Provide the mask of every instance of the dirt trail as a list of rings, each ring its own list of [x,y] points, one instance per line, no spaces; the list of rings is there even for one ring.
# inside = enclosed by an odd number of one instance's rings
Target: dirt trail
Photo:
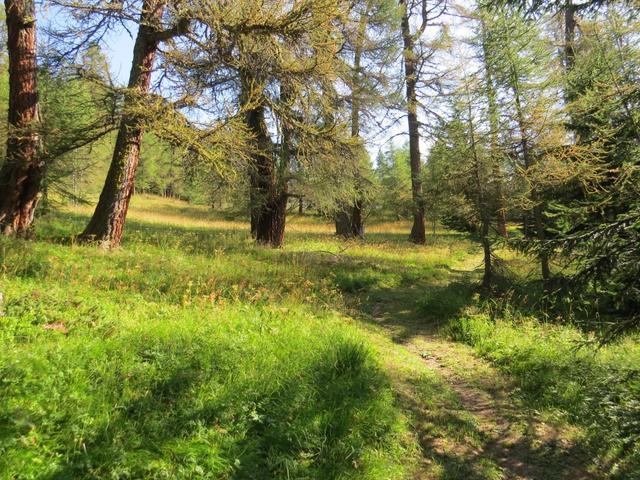
[[[498,466],[501,474],[498,478],[518,480],[536,480],[559,479],[584,480],[599,478],[585,468],[588,458],[572,440],[571,432],[543,421],[532,412],[527,412],[515,397],[514,387],[498,372],[485,362],[468,353],[463,365],[452,363],[460,360],[460,346],[450,345],[447,341],[434,337],[422,336],[404,344],[410,352],[421,357],[424,364],[441,376],[456,395],[462,409],[473,416],[483,444],[467,454],[484,457]],[[460,454],[466,449],[461,445]]]
[[[430,328],[424,328],[424,321],[408,316],[398,323],[398,309],[388,304],[374,306],[370,320],[382,327],[398,346],[412,358],[418,366],[409,372],[393,364],[396,360],[386,359],[399,399],[411,419],[412,428],[421,446],[420,465],[415,475],[416,480],[448,479],[473,480],[586,480],[604,478],[594,467],[581,443],[581,432],[558,419],[531,411],[519,399],[516,386],[488,362],[478,357],[469,347],[450,341]]]

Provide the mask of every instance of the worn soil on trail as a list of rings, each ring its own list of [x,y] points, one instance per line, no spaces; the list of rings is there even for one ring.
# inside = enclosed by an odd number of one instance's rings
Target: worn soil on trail
[[[396,291],[371,303],[359,305],[365,321],[381,329],[406,356],[405,361],[388,354],[385,359],[386,368],[390,371],[399,400],[410,419],[412,429],[421,449],[415,479],[560,480],[583,480],[603,478],[582,444],[583,432],[563,421],[561,417],[534,411],[524,405],[514,383],[485,360],[477,356],[470,347],[449,340],[435,327],[436,319],[421,317],[411,305],[411,298],[416,298],[411,291]]]

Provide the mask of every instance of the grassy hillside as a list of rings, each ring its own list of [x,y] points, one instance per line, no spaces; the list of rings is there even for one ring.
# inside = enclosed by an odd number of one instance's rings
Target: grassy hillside
[[[620,478],[637,478],[637,368],[640,352],[635,340],[598,351],[586,346],[575,356],[576,341],[584,338],[574,329],[545,326],[527,319],[508,318],[492,324],[474,292],[479,251],[473,240],[442,230],[423,248],[406,242],[407,224],[370,225],[366,243],[341,241],[332,236],[332,226],[309,216],[290,218],[285,249],[275,250],[254,246],[243,223],[226,221],[205,208],[165,199],[135,196],[122,249],[111,252],[74,243],[73,234],[80,231],[91,211],[81,208],[53,214],[38,221],[37,241],[0,240],[0,262],[2,302],[0,376],[0,478],[219,478],[392,479],[396,478],[489,479],[511,478],[515,467],[495,447],[500,436],[529,442],[527,448],[507,446],[510,458],[534,459],[541,475],[521,478],[598,478],[610,470]],[[518,410],[554,426],[563,441],[551,448],[549,431],[520,426],[505,434],[497,402],[487,413],[471,409],[489,379],[488,393],[501,390]],[[447,335],[473,347],[448,341]],[[585,411],[605,412],[587,417]]]

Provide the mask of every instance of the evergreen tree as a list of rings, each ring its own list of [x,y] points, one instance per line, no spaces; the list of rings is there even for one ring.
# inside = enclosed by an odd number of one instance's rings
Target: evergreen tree
[[[354,3],[344,27],[345,42],[341,50],[347,66],[346,73],[342,79],[349,90],[348,99],[350,111],[350,129],[353,139],[364,143],[363,129],[363,120],[370,119],[383,107],[386,99],[390,94],[390,66],[396,53],[396,34],[397,6],[393,0],[364,0]],[[357,154],[360,158],[353,183],[353,199],[338,206],[336,217],[336,234],[345,237],[364,237],[364,208],[367,203],[367,196],[370,185],[371,162],[362,144],[361,151]]]
[[[575,63],[569,78],[573,100],[567,107],[575,142],[567,155],[574,171],[582,174],[569,176],[562,189],[572,194],[560,196],[551,206],[556,234],[546,245],[542,242],[531,246],[536,251],[545,248],[556,252],[561,263],[566,264],[558,293],[570,299],[575,308],[579,307],[592,317],[599,313],[613,316],[613,324],[606,327],[605,341],[638,325],[640,306],[640,189],[640,51],[635,40],[640,32],[640,24],[634,14],[613,8],[594,21],[583,24],[581,40],[576,45]]]
[[[520,193],[517,198],[525,214],[523,220],[523,230],[526,236],[534,236],[543,243],[547,236],[547,220],[545,212],[547,202],[546,191],[554,187],[548,184],[545,171],[547,161],[553,158],[549,153],[563,145],[565,140],[556,99],[557,89],[554,82],[554,59],[550,45],[535,26],[527,23],[520,12],[502,8],[484,17],[484,48],[500,53],[490,57],[495,75],[496,85],[500,88],[501,100],[500,108],[508,123],[509,133],[507,142],[512,144],[512,151],[504,152],[514,159],[514,171],[519,184]],[[548,289],[551,274],[548,251],[541,249],[538,253],[543,281]]]
[[[409,164],[409,151],[407,145],[400,148],[396,148],[392,146],[389,150],[379,155],[376,162],[376,177],[379,188],[376,196],[379,214],[383,216],[398,220],[412,217],[411,174]]]

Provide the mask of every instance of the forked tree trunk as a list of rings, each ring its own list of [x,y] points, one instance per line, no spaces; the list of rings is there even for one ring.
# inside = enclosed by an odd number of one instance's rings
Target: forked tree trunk
[[[41,194],[41,188],[46,166],[39,154],[39,136],[37,130],[40,121],[38,107],[35,10],[33,0],[5,0],[7,32],[8,36],[7,48],[9,56],[9,96],[8,117],[9,131],[6,147],[6,159],[0,171],[0,233],[7,235],[15,234],[21,236],[28,235]]]
[[[417,81],[415,42],[410,28],[408,7],[405,0],[400,0],[400,4],[403,9],[401,25],[404,49],[403,54],[405,75],[407,110],[409,141],[409,149],[411,176],[413,204],[413,223],[410,238],[414,243],[424,244],[426,240],[424,215],[425,211],[421,176],[420,143],[419,125],[417,115],[418,104],[416,87]]]
[[[143,132],[141,119],[135,114],[128,113],[123,116],[119,129],[112,159],[103,189],[91,220],[81,235],[81,239],[88,241],[97,241],[112,247],[120,244],[130,200],[134,190],[135,177],[140,157],[140,148]],[[128,85],[131,92],[125,100],[125,105],[148,92],[150,85],[153,65],[160,40],[161,19],[165,8],[165,0],[145,0],[140,18],[140,24],[134,47],[132,63]]]
[[[286,210],[288,198],[288,186],[286,181],[279,182],[276,167],[274,147],[269,136],[264,116],[264,107],[258,106],[245,112],[245,121],[249,130],[253,134],[256,145],[256,150],[252,157],[253,162],[250,180],[250,193],[251,229],[252,235],[258,243],[277,248],[283,246],[286,220]],[[243,81],[243,99],[250,97],[251,84],[246,77]],[[290,153],[288,146],[288,133],[283,140],[283,163],[289,157]],[[284,170],[287,166],[281,166]]]

